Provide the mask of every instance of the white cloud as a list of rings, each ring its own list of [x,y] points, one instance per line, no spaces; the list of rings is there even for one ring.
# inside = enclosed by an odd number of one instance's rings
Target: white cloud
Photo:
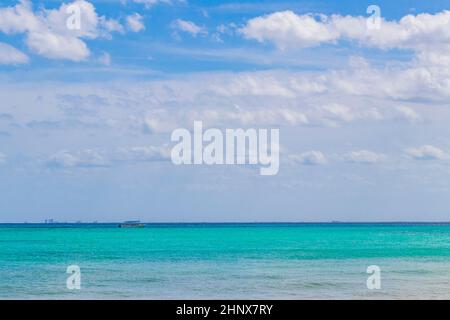
[[[193,22],[185,20],[180,19],[176,19],[178,20],[173,21],[171,25],[172,28],[176,30],[188,33],[195,37],[200,34],[207,34],[207,32],[205,28],[199,26]]]
[[[46,163],[48,167],[61,168],[73,168],[80,167],[84,168],[97,167],[104,167],[109,165],[109,162],[97,150],[87,149],[76,152],[71,152],[64,150],[58,152],[49,157]]]
[[[213,90],[220,94],[233,96],[240,95],[270,96],[276,96],[288,98],[294,98],[296,93],[278,79],[268,74],[260,73],[256,77],[255,75],[242,73],[244,74],[237,74],[226,84],[221,83],[213,87]]]
[[[333,87],[351,94],[388,97],[400,100],[405,99],[413,99],[447,100],[450,96],[450,44],[450,11],[446,10],[433,14],[407,15],[397,21],[387,21],[382,19],[380,29],[370,30],[367,26],[367,17],[333,15],[329,16],[308,14],[298,15],[291,11],[277,12],[248,20],[245,26],[238,31],[246,38],[262,42],[272,43],[280,49],[315,47],[324,44],[336,44],[340,41],[352,42],[362,46],[379,48],[384,50],[393,49],[404,49],[412,51],[415,55],[411,63],[393,65],[378,69],[372,68],[368,63],[359,63],[352,68],[336,72],[328,78]],[[420,122],[420,117],[412,111],[401,107],[396,110],[397,116],[411,122]]]
[[[399,118],[403,118],[412,123],[420,122],[422,120],[420,116],[417,112],[410,108],[405,106],[397,106],[396,108],[396,112],[397,110],[399,114]]]
[[[95,96],[99,99],[82,100],[82,109],[78,98],[69,110],[92,112],[105,103],[119,109],[111,115],[118,122],[148,133],[165,133],[177,128],[191,126],[194,120],[202,120],[208,127],[257,127],[261,126],[298,127],[337,127],[368,125],[380,122],[397,122],[401,120],[415,125],[415,111],[404,102],[400,108],[398,103],[381,92],[381,85],[373,87],[373,92],[363,90],[358,94],[342,85],[350,77],[354,76],[354,81],[348,84],[358,86],[360,78],[350,70],[346,73],[328,72],[322,73],[319,80],[316,74],[306,74],[302,72],[267,71],[263,72],[207,73],[187,76],[183,79],[171,78],[160,80],[133,82],[125,86],[126,92],[122,86],[116,85],[102,87],[96,85],[91,88],[81,88],[81,97]],[[62,119],[61,123],[92,123],[105,125],[109,118],[101,119],[93,117],[82,117],[72,122]],[[413,109],[419,109],[425,120],[430,121],[435,118],[433,108],[423,108],[427,104],[415,103]],[[70,89],[58,91],[57,96],[73,96]],[[96,57],[99,62],[108,63],[108,55]],[[58,116],[56,112],[50,119]],[[420,90],[416,94],[424,94]],[[128,107],[122,110],[120,106]],[[363,84],[369,86],[374,83]],[[309,82],[308,86],[302,85]]]
[[[309,47],[318,45],[324,42],[330,42],[336,40],[340,34],[333,32],[327,25],[322,22],[316,20],[313,16],[308,14],[304,15],[298,15],[291,11],[284,11],[282,12],[277,12],[264,16],[250,19],[245,26],[240,31],[247,39],[254,39],[260,42],[270,41],[276,44],[279,48],[284,49],[291,47]]]
[[[188,123],[192,123],[196,119],[202,119],[208,126],[217,126],[227,124],[246,126],[261,126],[282,125],[295,126],[308,124],[308,117],[300,111],[286,108],[268,108],[264,107],[260,108],[245,109],[235,105],[233,109],[229,108],[225,110],[215,109],[197,109],[186,113],[186,119]]]
[[[350,122],[354,120],[355,116],[352,110],[348,107],[344,105],[338,104],[329,104],[331,105],[326,105],[319,108],[319,112],[322,114],[323,118],[329,120],[329,121],[333,121],[338,120],[336,121]]]
[[[260,42],[271,42],[281,49],[292,47],[304,48],[317,46],[324,43],[334,43],[339,40],[353,40],[368,46],[386,49],[391,48],[406,48],[418,51],[428,51],[430,47],[439,48],[446,47],[450,40],[450,11],[444,11],[434,14],[407,15],[398,21],[387,21],[382,19],[380,29],[374,30],[367,28],[367,17],[357,16],[345,16],[337,15],[327,16],[323,15],[315,16],[308,14],[298,15],[291,11],[282,11],[251,19],[247,23],[240,31],[247,39],[254,39]]]
[[[409,63],[400,65],[387,66],[383,68],[375,68],[366,63],[361,63],[357,66],[350,65],[348,68],[326,74],[325,84],[332,90],[346,94],[378,98],[398,100],[438,100],[448,101],[450,94],[450,65],[444,66],[438,66],[422,65],[420,61],[415,60]],[[400,116],[412,122],[417,122],[417,116],[413,112],[401,107],[396,108],[397,117]]]
[[[292,162],[304,165],[323,165],[327,163],[327,160],[325,156],[322,152],[313,150],[311,151],[306,152],[296,155],[292,155],[289,157]]]
[[[171,152],[169,147],[165,146],[138,146],[140,147],[135,147],[119,148],[119,159],[124,161],[139,162],[165,161],[170,160],[170,154]]]
[[[77,0],[71,3],[63,4],[58,9],[47,9],[43,8],[33,11],[32,1],[23,0],[15,6],[11,7],[0,7],[0,32],[8,34],[25,34],[25,42],[31,51],[38,54],[51,59],[60,59],[76,61],[81,61],[89,58],[90,52],[86,44],[82,39],[95,39],[101,37],[109,38],[112,32],[123,32],[123,27],[118,21],[97,15],[94,5],[87,1],[83,0]],[[73,13],[68,13],[67,10],[72,5],[78,6],[80,12],[80,29],[67,28],[67,22]]]
[[[402,120],[412,123],[422,122],[422,117],[415,109],[406,105],[405,100],[412,101],[425,100],[447,102],[450,97],[450,66],[432,68],[418,65],[414,62],[401,65],[387,66],[383,68],[375,68],[362,58],[353,58],[349,60],[349,65],[340,69],[314,73],[273,71],[267,72],[246,72],[225,74],[220,78],[228,81],[216,81],[217,77],[209,79],[208,87],[218,94],[235,98],[253,96],[268,99],[272,98],[297,100],[299,104],[305,105],[309,98],[316,97],[315,104],[315,115],[333,126],[340,122],[351,122],[364,119],[377,120],[384,118]],[[367,103],[364,97],[375,99],[384,99],[383,103]],[[399,102],[387,104],[387,100],[394,101],[403,101],[401,106]],[[357,96],[362,100],[358,103],[354,103]]]
[[[99,30],[99,36],[105,37],[110,39],[111,38],[111,34],[109,34],[113,32],[124,33],[125,31],[124,26],[118,21],[114,19],[107,19],[103,16],[99,18],[99,25],[103,28]]]
[[[145,29],[145,26],[143,22],[143,18],[140,14],[136,13],[133,14],[126,17],[128,18],[126,19],[128,28],[132,31],[134,32],[138,32]]]
[[[9,34],[20,33],[25,32],[29,30],[35,30],[41,27],[41,22],[37,16],[32,12],[32,3],[29,1],[22,1],[14,7],[0,7],[0,31]]]
[[[142,162],[154,162],[170,160],[170,148],[166,146],[139,146],[137,147],[121,147],[111,151],[91,149],[86,149],[73,152],[62,150],[50,156],[46,161],[46,165],[51,168],[85,168],[108,167],[112,166],[114,164],[118,164]]]
[[[416,160],[445,160],[450,159],[450,155],[448,154],[442,150],[434,146],[430,145],[425,145],[418,148],[411,148],[406,150],[407,155]]]
[[[180,119],[176,119],[175,115],[170,115],[167,111],[159,109],[161,110],[155,110],[150,113],[144,117],[142,125],[145,133],[155,134],[169,132],[177,127],[181,126]]]
[[[63,59],[75,61],[80,61],[85,59],[91,54],[85,42],[75,37],[68,37],[50,32],[32,32],[27,37],[26,41],[29,48],[34,52],[45,57],[53,59]]]
[[[308,117],[300,111],[287,108],[270,108],[264,107],[247,109],[236,106],[232,108],[217,108],[213,107],[201,108],[194,108],[187,110],[172,110],[170,113],[162,109],[158,109],[148,113],[144,118],[142,124],[144,132],[152,134],[166,133],[180,127],[190,128],[195,120],[200,120],[204,123],[205,127],[211,127],[238,126],[242,127],[275,126],[291,126],[308,125]]]
[[[23,53],[15,48],[7,44],[3,43],[0,42],[0,66],[1,64],[8,65],[13,65],[24,64],[29,62],[29,60],[28,56]]]
[[[55,154],[47,161],[47,165],[60,168],[97,167],[133,162],[156,161],[164,158],[164,153],[151,147],[128,147],[123,151],[107,152],[89,149],[94,145],[123,143],[127,145],[163,143],[169,135],[163,134],[178,128],[191,128],[194,120],[203,120],[204,127],[227,128],[280,128],[283,144],[289,149],[297,150],[299,142],[305,150],[310,151],[287,157],[289,162],[305,165],[319,165],[334,161],[347,161],[357,163],[377,163],[383,161],[383,155],[369,150],[377,150],[386,146],[391,150],[398,148],[403,149],[421,138],[414,123],[397,123],[398,102],[380,99],[369,95],[360,96],[346,93],[325,81],[326,90],[298,92],[294,87],[309,78],[315,81],[317,77],[299,72],[274,72],[204,73],[197,75],[189,75],[180,80],[176,77],[146,81],[137,81],[110,83],[47,84],[29,85],[25,95],[22,87],[9,84],[0,90],[0,100],[4,101],[7,108],[2,112],[11,114],[17,126],[11,137],[23,136],[33,141],[32,135],[58,130],[74,139],[73,143],[83,150],[89,150],[93,152],[71,150]],[[226,88],[232,78],[253,78],[273,83],[291,93],[287,95],[277,89],[269,95],[260,94],[259,89],[246,95],[244,90]],[[400,106],[407,108],[420,107],[421,115],[429,122],[438,120],[444,125],[450,117],[450,111],[443,107],[433,108],[433,104],[405,103]],[[431,147],[408,150],[412,159],[445,159],[448,155]],[[56,151],[67,148],[53,131],[50,145]],[[385,129],[395,138],[380,145],[381,141],[375,137],[385,136]],[[366,116],[373,107],[380,111],[381,118]],[[429,125],[430,134],[442,134],[437,126]],[[365,147],[353,151],[343,147],[353,144]],[[330,125],[327,121],[340,124],[335,128],[323,128]],[[143,129],[152,135],[142,135]],[[379,125],[368,121],[382,121]],[[270,85],[263,84],[266,88],[270,92]],[[324,79],[330,76],[327,72]]]
[[[349,152],[350,153],[344,155],[344,159],[350,162],[357,163],[374,164],[385,160],[386,158],[385,154],[376,153],[372,151],[368,150],[357,150],[359,151],[355,151]]]
[[[95,85],[91,88],[80,88],[81,97],[95,96],[99,99],[82,99],[83,107],[77,98],[72,107],[64,109],[90,112],[98,111],[97,107],[106,103],[111,107],[111,117],[124,126],[128,125],[140,131],[144,128],[146,133],[165,133],[177,128],[191,126],[194,120],[202,120],[208,127],[258,127],[262,126],[293,127],[338,127],[369,125],[392,122],[399,126],[398,119],[414,125],[419,116],[415,110],[419,110],[426,122],[436,120],[435,108],[427,107],[430,103],[419,103],[409,104],[403,101],[401,107],[397,101],[384,92],[382,76],[376,82],[363,83],[371,69],[365,70],[348,70],[340,72],[308,73],[292,71],[237,72],[212,72],[186,76],[181,79],[175,77],[159,80],[132,82],[124,87],[119,85],[103,86]],[[97,118],[91,116],[81,118],[71,122],[61,119],[60,125],[86,123],[98,125],[112,123],[110,118]],[[73,96],[72,89],[57,90],[56,96]],[[426,90],[411,90],[411,94],[421,98]],[[109,55],[95,57],[99,62],[108,63]],[[62,118],[56,112],[48,118],[52,121]],[[40,117],[25,122],[48,119]],[[435,100],[440,95],[434,94]],[[118,110],[113,112],[112,106]],[[355,87],[360,90],[350,88]]]

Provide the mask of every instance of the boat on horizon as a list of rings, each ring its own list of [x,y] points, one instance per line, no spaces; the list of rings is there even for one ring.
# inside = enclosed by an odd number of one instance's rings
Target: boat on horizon
[[[144,228],[145,226],[145,224],[140,222],[141,221],[126,221],[120,224],[119,223],[119,228]]]

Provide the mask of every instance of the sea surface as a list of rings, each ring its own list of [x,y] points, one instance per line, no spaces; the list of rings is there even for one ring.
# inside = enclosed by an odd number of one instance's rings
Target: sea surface
[[[450,224],[359,224],[331,223],[327,224],[149,224],[143,229],[120,229],[117,224],[0,224],[0,299],[450,299]],[[81,290],[69,290],[65,282],[69,276],[66,272],[69,265],[76,265],[80,268]],[[369,290],[366,283],[368,277],[367,266],[375,265],[380,268],[381,289]]]

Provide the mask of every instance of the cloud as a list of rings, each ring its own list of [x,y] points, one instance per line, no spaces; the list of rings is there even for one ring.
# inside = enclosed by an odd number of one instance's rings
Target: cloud
[[[128,29],[132,31],[133,32],[137,32],[141,31],[145,29],[145,26],[143,22],[143,18],[140,14],[136,13],[133,14],[128,16],[127,16],[126,20]]]
[[[332,90],[346,94],[386,99],[415,101],[419,100],[442,101],[448,101],[450,94],[450,83],[448,80],[450,76],[450,66],[437,66],[423,65],[420,61],[416,60],[406,64],[389,65],[381,68],[374,68],[363,59],[359,58],[360,63],[353,65],[354,59],[351,62],[348,68],[338,70],[325,74],[325,84]],[[417,117],[412,110],[408,110],[404,107],[395,107],[396,117],[400,116],[413,122],[417,122]]]
[[[398,106],[397,105],[396,110],[398,113],[398,117],[402,119],[406,119],[408,121],[412,123],[420,122],[422,120],[420,115],[417,112],[410,108],[405,106]]]
[[[152,146],[140,146],[136,147],[121,148],[119,149],[118,158],[123,161],[136,162],[147,162],[162,161],[166,161],[170,160],[170,154],[171,152],[169,147],[165,146],[158,146],[160,147]]]
[[[307,116],[300,111],[287,108],[268,108],[266,107],[247,109],[237,106],[233,109],[221,110],[202,109],[198,110],[192,110],[186,114],[186,118],[187,122],[191,123],[196,119],[202,119],[207,124],[211,126],[216,126],[230,124],[230,125],[251,126],[271,126],[275,125],[286,126],[292,126],[305,125],[309,123]]]
[[[417,51],[427,51],[430,47],[439,48],[445,47],[450,41],[450,11],[446,10],[435,14],[406,15],[398,21],[387,21],[382,18],[380,29],[371,29],[367,27],[367,17],[332,15],[331,16],[306,14],[298,15],[291,11],[282,11],[250,19],[240,31],[246,39],[252,39],[262,42],[273,42],[279,49],[313,47],[328,43],[335,43],[339,40],[355,41],[363,45],[385,49],[398,48],[411,49]]]
[[[109,167],[115,164],[131,164],[139,162],[157,162],[170,160],[170,148],[166,146],[137,146],[135,147],[121,147],[111,151],[91,149],[86,149],[73,152],[62,150],[47,158],[46,165],[51,168],[88,168]]]
[[[23,0],[14,7],[0,7],[0,32],[7,34],[25,34],[25,42],[30,50],[39,55],[52,59],[58,59],[76,61],[81,61],[87,59],[91,53],[83,39],[95,39],[100,37],[107,38],[111,37],[111,32],[123,32],[123,27],[118,21],[97,15],[94,5],[84,0],[77,0],[68,4],[62,4],[58,9],[49,9],[41,8],[34,12],[32,2],[28,0]],[[70,19],[76,16],[76,12],[79,12],[80,21],[79,25],[75,24],[70,28],[68,27]],[[78,8],[73,11],[69,10],[72,8]]]
[[[327,163],[327,160],[325,156],[322,152],[313,150],[311,151],[306,152],[296,155],[292,155],[289,157],[292,162],[300,164],[305,165],[323,165]]]
[[[288,98],[294,98],[295,96],[294,90],[283,84],[280,80],[266,73],[260,73],[256,76],[251,74],[242,73],[244,74],[235,74],[233,78],[227,83],[220,83],[220,85],[214,86],[213,90],[220,94],[232,96],[244,95],[265,96],[276,96]]]
[[[423,107],[428,104],[414,104],[412,108],[404,101],[399,108],[399,103],[381,92],[381,81],[372,87],[373,91],[364,88],[379,82],[365,84],[361,88],[360,77],[352,70],[341,72],[308,73],[291,71],[237,72],[212,72],[186,76],[182,79],[170,77],[148,81],[133,81],[121,84],[89,84],[68,88],[63,85],[46,89],[45,100],[49,102],[55,99],[58,106],[44,114],[32,116],[22,123],[35,127],[50,124],[59,129],[68,128],[111,128],[120,126],[126,129],[132,128],[141,132],[153,134],[166,133],[176,128],[190,128],[194,120],[203,120],[205,127],[247,127],[328,127],[333,128],[391,122],[399,125],[399,119],[413,126],[419,116],[415,109],[420,110],[427,121],[432,121],[434,109]],[[44,94],[37,89],[29,92],[38,96]],[[363,90],[355,92],[349,86],[354,86]],[[30,98],[28,105],[37,103]],[[424,94],[419,89],[416,94]]]
[[[180,120],[181,114],[176,115],[170,114],[164,109],[157,109],[150,112],[144,117],[143,121],[142,126],[144,133],[153,134],[164,133],[169,132],[177,127],[182,125]]]
[[[328,105],[322,106],[319,109],[319,113],[321,113],[322,117],[330,121],[336,121],[350,122],[354,120],[355,119],[355,115],[352,110],[348,107],[344,105],[338,104],[332,104]]]
[[[23,53],[15,48],[7,44],[3,43],[0,42],[0,64],[9,65],[14,65],[25,64],[29,62],[29,60],[28,56]]]
[[[411,148],[406,150],[406,154],[415,160],[446,160],[450,159],[450,155],[442,150],[434,146],[430,145],[425,145],[418,148]]]
[[[450,10],[446,10],[433,14],[424,13],[416,15],[407,15],[396,21],[387,21],[381,18],[381,27],[377,29],[371,29],[367,27],[367,17],[356,16],[297,14],[291,11],[281,11],[251,19],[238,31],[247,39],[252,39],[262,43],[271,43],[281,50],[310,48],[326,44],[341,44],[343,40],[354,45],[385,50],[396,49],[408,50],[414,52],[414,59],[408,64],[395,64],[382,68],[375,69],[366,63],[360,63],[349,69],[338,71],[332,75],[329,79],[334,87],[352,94],[389,97],[401,100],[427,99],[434,100],[442,99],[447,101],[450,96],[450,52]],[[420,121],[416,114],[403,108],[397,108],[397,115],[402,114],[402,118],[412,122]]]
[[[207,32],[205,28],[199,26],[193,22],[185,20],[179,19],[173,21],[171,25],[172,29],[188,33],[195,37],[200,34],[207,34]]]
[[[109,163],[98,151],[90,149],[79,151],[74,153],[64,150],[58,152],[50,156],[46,163],[48,167],[57,168],[74,168],[78,167],[82,168],[99,167],[105,167],[109,165]]]
[[[250,19],[245,26],[239,30],[247,39],[254,39],[260,42],[272,42],[281,49],[285,49],[289,47],[300,47],[302,48],[316,46],[322,43],[334,41],[338,38],[339,34],[333,31],[324,23],[316,20],[312,15],[298,15],[291,11],[282,11],[263,16]]]
[[[295,126],[308,124],[308,119],[306,115],[299,111],[286,108],[270,108],[264,107],[248,109],[242,108],[238,106],[234,106],[234,108],[194,108],[190,110],[174,110],[170,113],[162,109],[154,110],[144,117],[142,124],[145,133],[154,134],[170,132],[178,127],[190,128],[195,120],[201,120],[205,127],[229,127],[238,126],[242,127],[277,126]]]
[[[358,151],[353,151],[348,153],[344,155],[344,159],[347,161],[354,163],[375,164],[383,161],[387,158],[384,154],[376,153],[372,151],[368,150],[360,150]]]
[[[34,52],[45,57],[52,59],[62,59],[76,61],[80,61],[85,59],[91,54],[86,44],[81,40],[75,37],[68,37],[50,32],[33,32],[28,35],[26,41],[29,48]]]

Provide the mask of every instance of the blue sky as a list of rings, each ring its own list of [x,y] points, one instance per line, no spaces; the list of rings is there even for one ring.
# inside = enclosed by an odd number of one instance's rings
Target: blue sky
[[[278,11],[292,10],[300,14],[315,13],[366,16],[366,8],[373,2],[369,1],[303,1],[285,2],[281,1],[230,2],[214,1],[178,1],[157,3],[148,8],[131,0],[123,2],[111,0],[94,2],[97,13],[122,22],[128,14],[137,13],[142,15],[143,22],[146,26],[145,30],[135,33],[113,33],[113,39],[103,39],[87,40],[93,56],[101,56],[105,51],[114,57],[112,65],[122,68],[146,68],[156,72],[173,73],[214,70],[230,70],[234,71],[245,70],[280,68],[292,68],[292,65],[286,66],[285,54],[290,58],[299,56],[307,60],[303,63],[298,62],[294,67],[301,68],[321,68],[325,62],[323,56],[329,56],[329,51],[336,50],[338,54],[347,55],[348,52],[342,53],[336,48],[315,48],[306,52],[284,53],[276,60],[268,64],[263,63],[256,56],[265,56],[272,49],[270,45],[257,45],[253,42],[234,35],[233,29],[223,33],[217,32],[217,28],[222,25],[235,24],[242,27],[248,19]],[[378,5],[382,8],[382,15],[387,19],[398,19],[408,14],[424,12],[433,13],[439,12],[448,7],[449,1],[379,1]],[[54,61],[34,55],[32,63],[22,67],[21,70],[56,68],[60,70],[63,67],[82,69],[97,65],[92,59],[81,63],[71,63],[67,61]],[[191,36],[187,33],[176,31],[171,27],[173,21],[179,19],[191,21],[208,31],[208,35]],[[26,51],[26,46],[23,42],[23,35],[7,35],[0,32],[0,40],[11,44]],[[63,1],[32,1],[34,8],[58,9]],[[3,1],[3,6],[12,6],[18,1]],[[3,70],[14,72],[14,68],[2,66]],[[245,59],[241,57],[248,54],[256,57]],[[350,50],[364,50],[364,48],[351,48]],[[371,54],[387,54],[382,51]],[[317,50],[321,54],[317,58]],[[19,75],[23,79],[24,73]],[[223,40],[218,42],[217,37]]]
[[[135,219],[151,221],[362,221],[449,220],[450,164],[450,54],[450,1],[254,1],[250,2],[196,1],[105,0],[74,2],[81,7],[81,30],[67,30],[65,8],[73,2],[53,1],[1,1],[0,13],[0,221],[40,221],[51,218],[63,221],[115,221]],[[166,156],[171,146],[170,134],[175,128],[192,126],[193,120],[202,120],[206,126],[221,128],[280,128],[281,161],[279,174],[271,177],[260,176],[257,168],[250,166],[174,166]],[[368,30],[366,9],[373,3],[382,9],[380,29]]]

